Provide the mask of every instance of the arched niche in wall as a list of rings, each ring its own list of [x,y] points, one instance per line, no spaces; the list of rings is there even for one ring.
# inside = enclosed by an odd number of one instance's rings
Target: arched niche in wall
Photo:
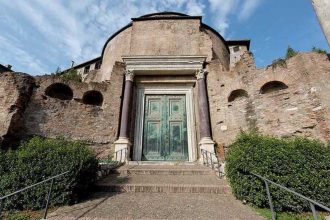
[[[71,88],[69,86],[62,83],[54,83],[47,87],[45,91],[45,94],[50,97],[55,98],[62,100],[71,100],[73,97],[73,92]]]
[[[102,106],[103,100],[103,96],[101,92],[95,90],[91,90],[86,92],[85,92],[83,96],[82,102],[85,104],[98,106]]]
[[[265,94],[281,90],[286,89],[289,87],[284,83],[280,81],[271,81],[266,83],[261,87],[260,92],[261,94]]]
[[[248,98],[248,94],[246,90],[240,89],[236,89],[238,90],[233,90],[230,94],[228,98],[228,102],[232,102],[234,101],[243,99]]]

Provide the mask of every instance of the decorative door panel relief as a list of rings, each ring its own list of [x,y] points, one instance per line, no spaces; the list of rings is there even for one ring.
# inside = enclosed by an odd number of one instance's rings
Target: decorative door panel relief
[[[187,127],[185,95],[145,95],[145,104],[144,123],[142,160],[169,160],[173,161],[188,160]]]

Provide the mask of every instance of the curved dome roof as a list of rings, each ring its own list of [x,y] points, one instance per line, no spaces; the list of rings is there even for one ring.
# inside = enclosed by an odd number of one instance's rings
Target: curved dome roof
[[[161,19],[165,17],[167,18],[171,18],[175,19],[176,18],[180,19],[180,17],[187,19],[192,18],[196,19],[194,18],[200,19],[203,17],[199,16],[192,16],[185,14],[177,12],[171,12],[163,11],[165,12],[160,12],[147,14],[139,17],[137,18],[132,18],[133,21],[136,20],[142,20],[157,19]],[[102,50],[101,58],[103,57],[107,44],[115,37],[122,32],[128,28],[132,26],[133,22],[130,22],[129,24],[120,29],[108,38]],[[204,28],[208,29],[213,32],[216,36],[218,36],[221,41],[226,45],[228,51],[229,53],[229,49],[225,39],[214,29],[207,25],[201,22],[201,24]]]
[[[189,15],[177,12],[171,12],[163,11],[165,12],[160,12],[147,14],[139,17],[140,18],[155,17],[171,16],[182,17],[189,17]]]

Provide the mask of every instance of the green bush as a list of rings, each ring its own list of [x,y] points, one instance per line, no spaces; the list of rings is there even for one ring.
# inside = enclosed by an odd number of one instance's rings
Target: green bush
[[[87,193],[92,184],[96,179],[96,174],[98,167],[98,162],[95,155],[84,143],[76,141],[69,141],[62,139],[47,139],[39,137],[35,137],[23,144],[17,151],[4,152],[0,152],[0,195],[5,195],[66,171],[71,171],[64,176],[55,180],[51,199],[52,205],[59,205],[75,203],[79,199]],[[45,199],[51,183],[49,182],[11,197],[5,201],[5,207],[7,210],[20,209],[38,209],[44,207],[45,203]]]
[[[231,146],[226,159],[226,173],[234,194],[238,199],[247,201],[261,208],[269,206],[266,194],[264,182],[249,173],[252,172],[258,174],[289,188],[323,204],[330,207],[330,146],[315,140],[310,140],[305,138],[281,139],[267,136],[263,136],[257,133],[241,133]],[[269,185],[274,205],[277,211],[298,211],[309,210],[310,207],[308,203],[289,193],[273,185]]]
[[[82,79],[81,75],[78,74],[76,70],[72,69],[71,69],[67,71],[62,74],[61,77],[65,80],[69,80],[78,82],[82,82]]]

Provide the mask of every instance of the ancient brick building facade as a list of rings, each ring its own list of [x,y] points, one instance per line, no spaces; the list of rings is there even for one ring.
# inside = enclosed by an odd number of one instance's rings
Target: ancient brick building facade
[[[112,155],[117,151],[117,158],[122,157],[132,160],[181,161],[198,161],[201,148],[213,152],[215,146],[228,146],[241,130],[256,129],[263,133],[284,137],[299,135],[316,138],[325,141],[330,141],[330,95],[330,63],[327,55],[315,53],[301,53],[290,59],[280,66],[270,66],[259,70],[255,66],[253,56],[249,51],[250,42],[246,40],[226,40],[212,28],[202,23],[201,17],[184,15],[177,13],[156,13],[132,19],[132,22],[110,37],[105,44],[100,57],[73,67],[83,76],[84,82],[65,81],[61,77],[49,76],[32,77],[28,75],[8,72],[0,74],[0,135],[4,147],[16,140],[35,135],[50,137],[62,136],[77,140],[85,140],[102,156]]]

